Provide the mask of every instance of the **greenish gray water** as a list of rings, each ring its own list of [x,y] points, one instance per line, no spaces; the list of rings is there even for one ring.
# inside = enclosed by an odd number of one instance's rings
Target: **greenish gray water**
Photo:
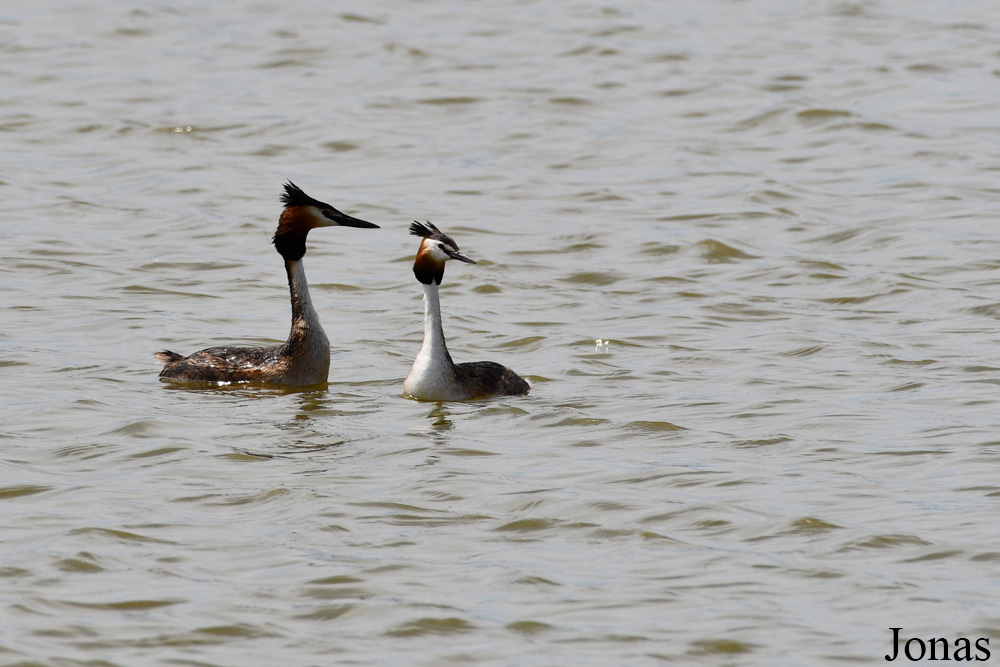
[[[435,0],[338,5],[263,1],[227,3],[43,2],[0,13],[0,189],[5,201],[0,270],[0,504],[1,662],[12,665],[643,664],[724,665],[884,664],[894,626],[907,637],[1000,637],[998,377],[1000,146],[1000,9],[993,3],[624,2],[613,5],[520,0],[477,6]],[[312,233],[306,263],[316,305],[335,349],[328,389],[302,392],[241,388],[181,390],[159,383],[153,352],[281,340],[289,325],[285,277],[270,242],[283,178],[383,230],[323,229]],[[421,337],[421,291],[409,272],[416,241],[405,232],[410,219],[431,219],[480,264],[449,266],[442,289],[446,333],[457,361],[500,360],[532,380],[531,396],[443,405],[406,400],[400,389]]]

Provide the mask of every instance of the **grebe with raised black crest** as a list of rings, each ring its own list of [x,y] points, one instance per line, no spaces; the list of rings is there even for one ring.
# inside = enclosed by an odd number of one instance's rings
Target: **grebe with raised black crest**
[[[414,275],[423,286],[425,309],[425,320],[423,344],[403,385],[404,392],[414,398],[439,401],[468,399],[504,395],[523,395],[529,393],[530,385],[524,379],[508,368],[498,363],[489,361],[455,364],[448,352],[443,331],[439,299],[439,286],[442,280],[446,261],[453,259],[472,264],[477,263],[459,250],[458,244],[429,222],[415,222],[409,226],[411,234],[422,237],[413,267]]]
[[[238,382],[254,382],[298,386],[316,385],[327,381],[330,363],[330,344],[311,301],[302,259],[306,251],[306,239],[310,230],[318,227],[341,226],[376,229],[380,226],[345,214],[328,204],[312,198],[290,181],[285,184],[281,200],[284,206],[272,241],[278,253],[283,257],[289,284],[292,315],[291,330],[285,344],[269,347],[215,347],[202,350],[186,357],[164,350],[154,356],[166,364],[159,375],[162,380],[227,383]]]

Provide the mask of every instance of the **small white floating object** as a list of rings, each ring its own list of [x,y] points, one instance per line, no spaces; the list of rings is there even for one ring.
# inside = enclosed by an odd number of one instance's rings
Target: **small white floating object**
[[[595,342],[595,352],[600,353],[605,353],[609,352],[609,348],[610,340],[596,339]]]

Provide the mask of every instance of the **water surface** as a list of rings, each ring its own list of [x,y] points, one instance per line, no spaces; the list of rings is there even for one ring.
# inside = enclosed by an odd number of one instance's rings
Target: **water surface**
[[[0,183],[5,203],[0,270],[0,506],[3,512],[0,660],[10,665],[551,664],[807,665],[884,664],[894,626],[910,637],[1000,637],[997,440],[1000,127],[1000,11],[993,2],[798,3],[775,0],[607,4],[513,0],[475,8],[443,0],[332,6],[326,3],[79,3],[51,0],[0,14]],[[151,354],[165,347],[185,354],[214,344],[273,344],[287,334],[287,292],[280,260],[269,243],[283,179],[383,229],[314,231],[305,260],[315,303],[334,346],[329,388],[302,391],[237,387],[191,390],[160,384]],[[496,359],[529,377],[530,396],[441,405],[404,399],[400,387],[421,341],[421,290],[409,271],[417,241],[405,231],[414,217],[440,225],[479,265],[449,265],[442,288],[446,335],[456,360]]]

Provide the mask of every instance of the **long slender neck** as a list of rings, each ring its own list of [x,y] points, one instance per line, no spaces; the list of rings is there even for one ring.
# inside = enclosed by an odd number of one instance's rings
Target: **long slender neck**
[[[327,381],[330,363],[330,346],[329,341],[319,322],[318,316],[311,302],[308,285],[301,259],[295,260],[286,259],[285,264],[289,282],[292,311],[291,329],[287,340],[280,350],[284,366],[281,376],[284,383],[298,385],[313,385]]]
[[[439,363],[445,362],[449,367],[454,365],[446,346],[442,323],[439,296],[439,285],[433,281],[429,284],[423,284],[425,309],[424,338],[419,355],[429,355]]]
[[[290,342],[296,335],[303,336],[310,332],[317,333],[324,337],[325,335],[319,321],[318,315],[312,304],[308,285],[302,260],[291,260],[285,259],[285,265],[289,284],[292,314],[292,330],[289,338]]]

